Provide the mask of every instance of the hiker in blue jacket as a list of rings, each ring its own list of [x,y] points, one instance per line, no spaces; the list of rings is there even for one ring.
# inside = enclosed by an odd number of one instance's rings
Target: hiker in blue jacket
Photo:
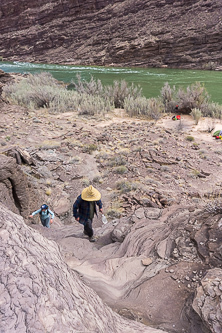
[[[44,227],[50,228],[50,224],[53,223],[54,215],[54,213],[50,210],[46,204],[43,204],[40,209],[39,209],[32,213],[32,214],[28,217],[33,218],[33,216],[39,213],[40,214],[40,218],[41,222]],[[51,214],[51,218],[50,216]]]
[[[73,215],[78,222],[84,225],[84,234],[89,236],[89,241],[94,242],[95,242],[95,238],[93,236],[93,232],[92,225],[94,214],[96,214],[97,216],[96,204],[99,208],[99,212],[103,213],[102,207],[101,196],[100,192],[97,190],[91,185],[90,186],[84,189],[83,190],[81,194],[77,198],[73,206]]]

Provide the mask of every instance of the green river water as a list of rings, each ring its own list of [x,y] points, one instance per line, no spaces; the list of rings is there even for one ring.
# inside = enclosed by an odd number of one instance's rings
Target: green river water
[[[166,81],[169,83],[171,87],[175,85],[176,89],[181,86],[186,87],[198,81],[204,84],[213,102],[217,102],[222,105],[222,71],[185,70],[179,69],[157,68],[128,68],[108,67],[86,66],[61,65],[28,63],[22,62],[0,62],[0,69],[8,73],[34,73],[46,71],[49,72],[57,79],[68,83],[72,80],[76,81],[76,74],[80,74],[83,79],[89,80],[92,74],[95,79],[100,79],[103,84],[112,84],[114,80],[119,80],[123,79],[130,83],[138,84],[142,87],[143,95],[148,98],[160,96],[160,91]]]

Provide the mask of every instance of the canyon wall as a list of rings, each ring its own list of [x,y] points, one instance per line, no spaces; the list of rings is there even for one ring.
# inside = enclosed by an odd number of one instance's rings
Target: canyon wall
[[[221,24],[222,5],[220,0],[163,0],[159,1],[125,0],[120,1],[108,0],[88,0],[81,2],[77,0],[49,1],[42,0],[32,3],[27,0],[14,0],[10,1],[2,0],[0,6],[0,56],[5,60],[15,60],[20,61],[109,66],[113,65],[126,66],[191,68],[214,69],[219,68],[222,64],[221,41],[222,43]]]

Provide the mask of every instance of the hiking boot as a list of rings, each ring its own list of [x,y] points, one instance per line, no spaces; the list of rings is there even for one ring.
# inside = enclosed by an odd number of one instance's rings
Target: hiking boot
[[[89,238],[90,243],[91,242],[95,242],[96,240],[94,236],[90,237]]]

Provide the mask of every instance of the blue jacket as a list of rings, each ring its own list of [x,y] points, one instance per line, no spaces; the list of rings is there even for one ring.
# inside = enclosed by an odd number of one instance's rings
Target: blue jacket
[[[76,200],[73,206],[73,216],[76,218],[80,217],[80,224],[82,220],[82,222],[86,222],[89,218],[90,214],[90,202],[88,201],[83,200],[81,197],[81,195],[79,195]],[[102,204],[101,200],[97,200],[99,201],[94,201],[94,211],[97,216],[96,204],[100,209],[102,208]]]
[[[51,218],[54,219],[54,213],[48,208],[45,212],[43,211],[41,212],[41,211],[41,209],[39,209],[31,214],[32,215],[34,216],[35,215],[39,213],[42,212],[41,213],[40,215],[41,220],[44,220],[50,217],[51,214]]]

